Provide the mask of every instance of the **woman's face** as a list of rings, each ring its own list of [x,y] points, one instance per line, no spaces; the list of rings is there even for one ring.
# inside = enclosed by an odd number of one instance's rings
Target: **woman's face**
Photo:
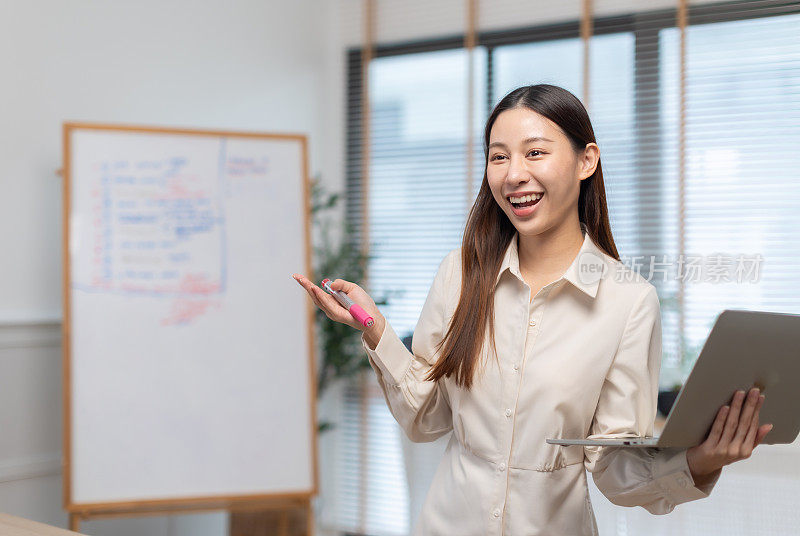
[[[490,189],[496,201],[519,232],[524,235],[537,235],[566,221],[574,213],[577,217],[577,207],[580,190],[580,181],[592,175],[599,159],[599,149],[595,143],[588,144],[582,154],[576,154],[568,138],[556,124],[543,116],[527,108],[515,108],[504,111],[498,115],[490,132],[487,166],[487,177]],[[533,207],[514,208],[509,198],[513,194],[532,193],[543,194]]]

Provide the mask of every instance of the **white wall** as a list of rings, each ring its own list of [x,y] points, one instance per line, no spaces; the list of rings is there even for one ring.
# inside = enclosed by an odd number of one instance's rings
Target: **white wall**
[[[343,59],[338,48],[326,45],[338,39],[334,25],[327,25],[337,6],[324,0],[283,1],[279,0],[69,0],[0,0],[0,237],[0,510],[66,527],[61,500],[61,364],[60,360],[62,188],[55,171],[61,167],[61,122],[68,120],[207,128],[307,133],[309,140],[311,176],[319,174],[331,190],[342,189],[344,133]],[[88,521],[81,528],[89,534],[138,535],[224,535],[228,520],[223,513]],[[320,441],[321,471],[325,472],[329,438]],[[319,479],[324,492],[327,478]]]

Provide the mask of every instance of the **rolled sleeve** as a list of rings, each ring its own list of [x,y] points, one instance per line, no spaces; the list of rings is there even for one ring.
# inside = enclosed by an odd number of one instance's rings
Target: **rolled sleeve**
[[[659,301],[655,287],[649,284],[631,310],[624,332],[603,386],[588,439],[653,436],[662,350],[661,321]],[[640,447],[586,446],[584,463],[598,488],[612,503],[623,506],[641,506],[653,514],[665,514],[671,512],[677,504],[708,497],[719,477],[719,473],[702,489],[695,487],[686,457],[687,449]]]
[[[445,324],[445,289],[452,267],[453,250],[440,263],[414,331],[410,353],[388,321],[374,350],[370,348],[362,334],[361,341],[390,411],[412,442],[427,442],[432,441],[452,430],[452,414],[444,382],[440,380],[435,382],[426,379],[427,375],[439,356],[436,346],[443,339]]]
[[[701,487],[697,487],[693,479],[686,455],[688,449],[684,448],[677,449],[669,448],[657,449],[653,461],[653,476],[671,503],[675,505],[690,501],[708,497],[719,478],[722,469],[716,471],[712,479],[706,484]]]

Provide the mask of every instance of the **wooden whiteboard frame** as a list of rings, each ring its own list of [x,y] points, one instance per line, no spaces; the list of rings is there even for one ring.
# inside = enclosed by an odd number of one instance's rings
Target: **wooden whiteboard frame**
[[[64,122],[63,127],[63,219],[62,223],[63,299],[62,344],[63,448],[63,508],[70,513],[70,530],[77,530],[79,520],[94,517],[110,517],[175,513],[181,511],[206,511],[235,508],[252,509],[306,505],[309,513],[309,534],[313,534],[311,498],[318,494],[319,485],[317,440],[316,383],[316,352],[314,326],[315,319],[314,308],[309,300],[306,301],[307,317],[307,333],[309,344],[310,421],[312,444],[312,469],[313,487],[306,492],[204,496],[102,503],[73,503],[71,493],[71,315],[71,270],[69,244],[71,197],[71,133],[76,130],[94,130],[114,132],[124,132],[283,140],[292,140],[301,143],[302,162],[305,257],[305,271],[313,274],[311,259],[311,192],[308,170],[307,136],[302,134],[227,131],[75,122]]]

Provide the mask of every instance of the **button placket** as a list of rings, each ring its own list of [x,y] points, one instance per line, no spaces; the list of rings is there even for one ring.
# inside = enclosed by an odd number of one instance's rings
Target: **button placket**
[[[513,364],[513,368],[515,372],[519,372],[522,365],[525,361],[529,346],[532,346],[535,342],[536,336],[535,329],[533,338],[529,337],[531,329],[536,327],[539,322],[534,316],[538,304],[547,297],[553,285],[549,285],[539,291],[532,301],[528,305],[528,322],[529,326],[525,334],[522,351],[521,361]],[[505,408],[505,416],[511,420],[511,435],[508,454],[509,460],[513,452],[514,428],[514,420],[511,418],[514,413],[510,407]],[[517,381],[517,392],[514,402],[515,408],[519,397],[519,393],[522,383],[521,374]],[[498,466],[499,472],[505,472],[508,466],[505,462],[501,462]],[[496,519],[501,517],[502,512],[499,508],[495,508],[492,514]],[[507,501],[509,473],[506,472],[506,497],[503,499]],[[538,295],[541,294],[541,299]]]
[[[530,327],[534,327],[539,323],[534,316],[538,304],[547,297],[551,289],[549,287],[545,287],[534,297],[533,301],[529,303],[528,316],[529,329],[526,331],[522,351],[521,361],[513,364],[513,368],[515,372],[519,373],[520,369],[526,358],[529,346],[531,346],[535,343],[536,333],[530,338]],[[514,413],[511,408],[506,408],[505,413],[507,418],[512,419],[511,434],[511,438],[508,455],[509,461],[513,451],[513,444],[515,428],[512,416]],[[501,462],[497,467],[500,472],[505,472],[506,478],[506,495],[505,499],[507,500],[509,475],[506,471],[508,466],[505,462]],[[519,398],[519,393],[522,383],[521,374],[517,381],[517,391],[514,406],[516,409],[516,404]],[[492,513],[496,518],[500,516],[501,512],[498,508]],[[538,295],[541,294],[541,299]]]
[[[556,285],[560,284],[560,280],[547,285],[540,290],[540,291],[530,304],[529,309],[528,331],[530,331],[541,323],[541,312],[542,306],[538,305],[543,301],[546,301],[550,293]]]

